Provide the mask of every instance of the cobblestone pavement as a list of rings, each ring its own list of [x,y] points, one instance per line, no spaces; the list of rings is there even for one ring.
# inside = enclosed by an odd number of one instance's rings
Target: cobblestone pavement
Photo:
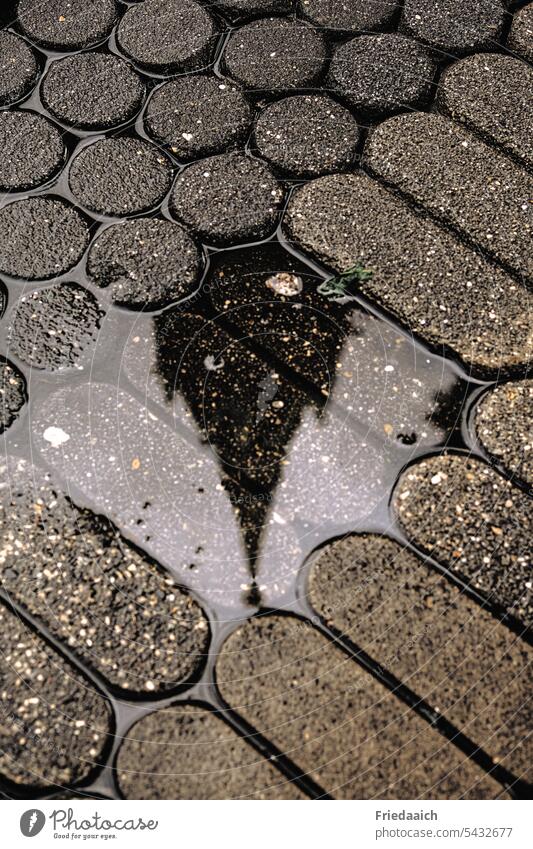
[[[531,261],[533,4],[499,0],[219,0],[7,0],[0,9],[0,601],[0,793],[9,798],[522,798],[531,793],[531,573],[533,409]]]

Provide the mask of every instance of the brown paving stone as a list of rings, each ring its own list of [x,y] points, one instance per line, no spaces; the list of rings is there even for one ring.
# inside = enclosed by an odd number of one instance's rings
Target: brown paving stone
[[[138,722],[127,735],[119,751],[117,764],[119,785],[124,795],[131,799],[301,799],[305,797],[292,783],[212,712],[192,705],[178,705],[150,715]]]
[[[498,387],[484,396],[476,410],[474,425],[478,438],[488,453],[501,463],[510,474],[533,486],[533,379],[519,382],[510,382]]]
[[[428,702],[436,707],[466,735],[487,751],[496,762],[502,762],[518,776],[531,779],[532,750],[527,740],[531,726],[531,706],[529,696],[532,674],[532,650],[515,635],[472,601],[453,584],[405,548],[389,539],[372,535],[357,535],[340,540],[322,549],[315,560],[309,580],[309,600],[322,617]]]
[[[264,616],[252,620],[235,632],[224,645],[217,664],[217,681],[223,697],[260,732],[270,739],[327,792],[338,798],[495,798],[499,792],[498,786],[453,746],[333,644],[313,629],[293,617]]]
[[[401,477],[394,494],[394,505],[399,521],[412,541],[436,559],[467,578],[472,586],[480,589],[526,624],[530,623],[533,610],[532,575],[528,544],[533,527],[533,505],[530,499],[486,464],[462,455],[433,456],[408,468]]]

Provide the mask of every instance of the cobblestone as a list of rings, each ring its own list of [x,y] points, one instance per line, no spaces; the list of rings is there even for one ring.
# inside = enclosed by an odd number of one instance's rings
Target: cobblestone
[[[474,420],[477,436],[485,449],[494,458],[512,475],[533,486],[533,435],[532,431],[533,411],[533,380],[526,380],[519,382],[510,382],[499,386],[485,395],[477,407]]]
[[[19,191],[31,189],[51,179],[60,169],[64,161],[65,151],[60,131],[43,117],[29,112],[13,112],[1,111],[0,116],[0,147],[3,153],[0,162],[0,191]]]
[[[2,31],[0,37],[0,106],[15,102],[28,94],[38,75],[38,64],[34,53],[29,45],[20,37],[10,32]]]
[[[77,49],[91,45],[103,39],[109,34],[116,17],[117,8],[114,0],[70,0],[67,6],[62,0],[41,0],[37,4],[32,0],[18,0],[17,13],[21,28],[26,35],[37,43],[46,47],[61,50]]]
[[[357,32],[377,29],[388,26],[398,7],[398,0],[374,0],[370,3],[365,0],[299,0],[299,11],[314,25],[343,33],[348,32]]]
[[[444,53],[451,58],[477,50],[493,49],[501,38],[504,21],[505,10],[500,0],[478,0],[474,3],[465,3],[461,0],[405,0],[401,24],[403,31],[426,42]]]
[[[507,48],[511,51],[529,62],[533,62],[533,3],[530,3],[515,13],[507,42]]]

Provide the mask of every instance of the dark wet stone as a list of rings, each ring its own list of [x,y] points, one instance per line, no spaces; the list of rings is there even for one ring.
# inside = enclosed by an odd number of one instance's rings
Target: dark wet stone
[[[492,371],[530,361],[532,356],[531,321],[531,298],[528,291],[424,216],[416,213],[391,193],[363,174],[325,176],[295,191],[289,204],[284,223],[286,233],[299,247],[321,262],[339,272],[344,272],[361,263],[373,273],[358,284],[359,289],[391,312],[405,325],[432,344],[448,346],[465,361],[484,371]]]
[[[533,530],[533,512],[530,499],[486,464],[461,456],[435,456],[410,467],[401,478],[395,492],[394,505],[399,520],[411,540],[434,558],[466,578],[468,582],[527,624],[533,612],[531,569],[528,552],[528,541]]]
[[[101,287],[110,287],[111,297],[114,303],[137,309],[154,309],[163,307],[188,295],[196,288],[202,265],[201,255],[197,247],[185,230],[175,223],[159,219],[145,218],[116,224],[107,229],[93,242],[88,255],[87,271],[92,280]]]
[[[70,189],[78,202],[90,209],[104,215],[124,216],[146,211],[160,203],[170,187],[172,180],[172,170],[169,160],[153,145],[137,138],[123,137],[100,140],[83,149],[73,161],[69,176]]]
[[[507,43],[507,49],[530,62],[533,62],[533,3],[530,3],[522,9],[516,12],[513,19]]]
[[[231,706],[292,759],[303,772],[334,797],[346,799],[391,798],[495,798],[500,791],[499,787],[430,726],[412,712],[350,658],[312,628],[292,617],[264,616],[252,620],[236,631],[224,644],[217,665],[217,681],[222,695]]]
[[[274,230],[284,198],[284,190],[267,165],[260,161],[238,153],[212,157],[190,165],[178,176],[170,198],[171,213],[205,243],[220,246],[261,239],[269,235]]]
[[[21,461],[9,458],[8,466],[1,469],[0,500],[0,577],[5,591],[48,627],[55,637],[73,650],[84,662],[120,688],[145,693],[165,692],[190,679],[203,664],[209,644],[209,624],[196,602],[180,588],[169,574],[164,572],[126,543],[107,521],[87,510],[78,509],[53,484],[48,474]],[[48,443],[59,446],[68,441],[69,435],[59,428],[49,427],[42,436]]]
[[[16,367],[3,358],[0,358],[0,434],[14,422],[18,415],[26,400],[26,387],[25,380]]]
[[[60,200],[51,198],[29,198],[12,203],[0,211],[0,272],[13,276],[32,280],[47,279],[64,273],[79,261],[88,243],[88,230],[87,225],[72,206]]]
[[[145,90],[142,81],[129,64],[115,55],[91,52],[68,56],[52,64],[43,81],[41,91],[44,104],[56,117],[65,123],[82,129],[107,128],[124,122],[133,116],[142,104]]]
[[[93,685],[83,678],[14,614],[0,604],[0,671],[2,682],[0,693],[0,770],[4,776],[17,784],[40,786],[69,783],[83,779],[102,761],[102,751],[111,723],[111,712],[107,703],[94,689]]]
[[[160,143],[170,146],[173,153],[182,159],[192,159],[224,151],[233,146],[244,143],[250,131],[253,113],[249,104],[237,86],[230,81],[211,76],[186,76],[166,83],[153,94],[145,114],[145,124],[147,132]]]
[[[296,0],[219,0],[216,4],[216,8],[226,14],[233,21],[242,21],[260,15],[280,15],[294,11],[295,4]]]
[[[519,777],[526,779],[531,771],[531,750],[527,741],[530,722],[530,709],[527,694],[531,686],[531,648],[472,601],[453,584],[405,548],[384,537],[362,535],[348,537],[322,549],[315,560],[309,580],[310,601],[315,609],[327,622],[442,713],[464,734]]]
[[[438,106],[454,119],[478,131],[492,141],[529,164],[533,162],[533,107],[530,94],[533,87],[533,71],[527,64],[511,57],[498,54],[480,54],[465,59],[451,66],[440,79]]]
[[[316,26],[343,32],[354,32],[378,29],[385,27],[389,24],[398,6],[397,0],[353,0],[299,0],[299,9],[302,15]]]
[[[71,367],[83,368],[78,362],[95,344],[103,313],[92,294],[85,289],[73,283],[62,284],[41,289],[21,297],[16,306],[9,331],[9,349],[19,358],[31,366],[54,371]]]
[[[41,0],[37,3],[33,0],[19,0],[17,10],[19,23],[23,31],[29,38],[46,47],[60,49],[75,49],[84,47],[99,41],[108,35],[116,18],[117,10],[114,0],[71,0],[67,3],[62,0]]]
[[[34,53],[26,42],[18,36],[9,32],[0,32],[0,106],[17,101],[27,94],[36,80],[38,72],[38,65]]]
[[[372,132],[365,149],[366,162],[373,172],[409,195],[445,222],[457,228],[479,246],[510,267],[526,281],[533,273],[533,260],[531,252],[532,227],[530,215],[533,180],[528,173],[448,118],[433,114],[399,115],[383,123]]]
[[[313,177],[346,169],[354,162],[359,136],[357,122],[350,112],[326,95],[291,96],[268,106],[261,114],[255,128],[255,141],[260,155],[275,166],[296,177]]]
[[[326,59],[326,45],[321,35],[311,27],[303,22],[279,18],[266,18],[249,23],[231,34],[224,52],[223,63],[229,75],[250,89],[271,91],[304,88],[315,84],[320,80]]]
[[[210,63],[217,36],[215,23],[206,9],[193,0],[146,0],[141,4],[136,4],[128,8],[119,25],[117,33],[117,41],[120,48],[139,65],[160,72],[183,72],[200,68]]]
[[[466,3],[462,0],[405,0],[401,24],[401,30],[444,52],[450,57],[484,49],[494,49],[501,36],[505,15],[505,10],[500,0],[477,0],[471,3]]]
[[[0,161],[0,191],[20,191],[33,188],[52,178],[61,168],[64,158],[64,147],[60,131],[42,116],[28,112],[17,111],[9,112],[3,110],[0,114],[0,147],[2,154]]]
[[[485,395],[476,410],[474,421],[477,436],[485,449],[494,458],[512,475],[517,477],[528,484],[533,485],[533,436],[531,428],[533,419],[533,379],[519,382],[510,382],[502,385]]]
[[[328,87],[332,92],[341,97],[353,108],[366,117],[378,117],[402,110],[416,109],[424,107],[430,98],[436,67],[427,50],[415,41],[396,34],[379,34],[358,37],[336,48],[328,75]]]
[[[117,765],[119,785],[124,796],[133,799],[302,799],[302,794],[283,774],[278,771],[213,712],[196,706],[181,704],[149,715],[132,727],[119,750]]]

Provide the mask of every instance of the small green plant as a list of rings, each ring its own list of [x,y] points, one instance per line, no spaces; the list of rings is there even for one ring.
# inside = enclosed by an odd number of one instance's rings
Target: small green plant
[[[345,297],[350,294],[347,287],[352,283],[359,283],[371,278],[373,272],[359,263],[335,277],[327,280],[320,284],[317,289],[318,293],[324,296],[329,300],[334,300]]]

